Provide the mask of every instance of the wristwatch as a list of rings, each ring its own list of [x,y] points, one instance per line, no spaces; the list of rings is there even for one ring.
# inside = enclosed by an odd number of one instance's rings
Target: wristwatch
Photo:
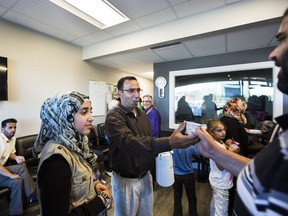
[[[109,209],[111,206],[112,201],[106,193],[102,191],[98,191],[97,194],[99,196],[103,197],[105,201],[104,206],[105,204],[106,209]]]

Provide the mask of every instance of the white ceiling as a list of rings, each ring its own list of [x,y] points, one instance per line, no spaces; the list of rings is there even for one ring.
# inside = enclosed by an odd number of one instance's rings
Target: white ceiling
[[[0,0],[0,18],[46,34],[79,46],[83,47],[83,60],[91,61],[123,71],[145,77],[142,72],[153,71],[153,63],[169,61],[225,53],[274,46],[278,43],[274,37],[279,25],[281,16],[288,4],[288,0],[108,0],[131,19],[127,22],[102,30],[86,22],[52,3],[48,0]],[[152,49],[150,48],[168,44],[179,41],[181,45],[160,49]]]

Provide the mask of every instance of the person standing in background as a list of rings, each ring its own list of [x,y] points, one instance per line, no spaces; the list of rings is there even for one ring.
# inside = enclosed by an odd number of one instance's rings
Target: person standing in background
[[[22,188],[24,184],[24,188],[25,196],[29,198],[29,204],[37,200],[36,185],[31,177],[27,168],[25,164],[25,158],[22,156],[16,156],[15,142],[16,140],[15,136],[17,125],[17,120],[13,118],[4,120],[1,124],[0,145],[0,187],[7,187],[11,189],[10,198],[11,200],[9,206],[9,215],[19,215],[23,213]],[[12,165],[4,166],[8,159],[15,160],[18,165]]]
[[[192,110],[189,104],[186,100],[186,96],[182,96],[179,100],[177,105],[176,116],[176,120],[179,124],[180,123],[186,120],[187,121],[194,121],[194,115]]]
[[[143,98],[143,104],[144,110],[146,113],[149,119],[152,131],[152,136],[155,137],[160,137],[161,129],[161,117],[159,112],[153,104],[152,101],[152,96],[150,95],[144,95]],[[151,169],[151,173],[153,178],[153,186],[155,189],[156,179],[156,163],[154,163],[154,167],[152,171]]]
[[[160,137],[161,129],[161,117],[159,112],[153,104],[152,101],[152,96],[150,95],[144,95],[143,98],[143,104],[144,110],[146,113],[149,119],[152,131],[152,136],[155,137]]]
[[[189,216],[197,216],[197,202],[195,186],[194,167],[193,169],[192,158],[194,156],[199,156],[199,152],[195,146],[191,146],[185,149],[173,149],[173,157],[174,175],[175,181],[173,185],[174,193],[174,209],[173,216],[183,216],[182,203],[183,186],[184,184],[189,205]]]
[[[144,110],[144,106],[142,104],[142,100],[143,99],[139,98],[138,107],[140,110]]]
[[[203,123],[207,124],[206,123],[211,119],[213,119],[217,118],[217,106],[215,102],[213,100],[213,94],[209,94],[204,96],[204,102],[202,104],[202,109],[201,107],[202,113]]]

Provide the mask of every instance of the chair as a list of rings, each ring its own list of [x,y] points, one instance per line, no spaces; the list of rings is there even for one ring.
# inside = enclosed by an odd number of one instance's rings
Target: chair
[[[26,165],[33,180],[36,180],[37,175],[37,171],[39,162],[39,159],[33,157],[32,151],[34,143],[37,138],[37,134],[32,134],[34,135],[30,135],[19,137],[16,140],[15,148],[16,148],[17,155],[19,155],[24,156],[26,161]]]
[[[108,139],[105,133],[105,123],[99,123],[101,124],[97,124],[97,128],[99,137],[99,140],[100,144],[107,145],[108,147]]]

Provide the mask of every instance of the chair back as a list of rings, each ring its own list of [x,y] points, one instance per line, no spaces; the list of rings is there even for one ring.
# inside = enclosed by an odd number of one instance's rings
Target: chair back
[[[105,123],[99,123],[101,124],[97,124],[97,128],[99,137],[99,140],[100,144],[108,145],[109,144],[108,139],[105,133]]]

